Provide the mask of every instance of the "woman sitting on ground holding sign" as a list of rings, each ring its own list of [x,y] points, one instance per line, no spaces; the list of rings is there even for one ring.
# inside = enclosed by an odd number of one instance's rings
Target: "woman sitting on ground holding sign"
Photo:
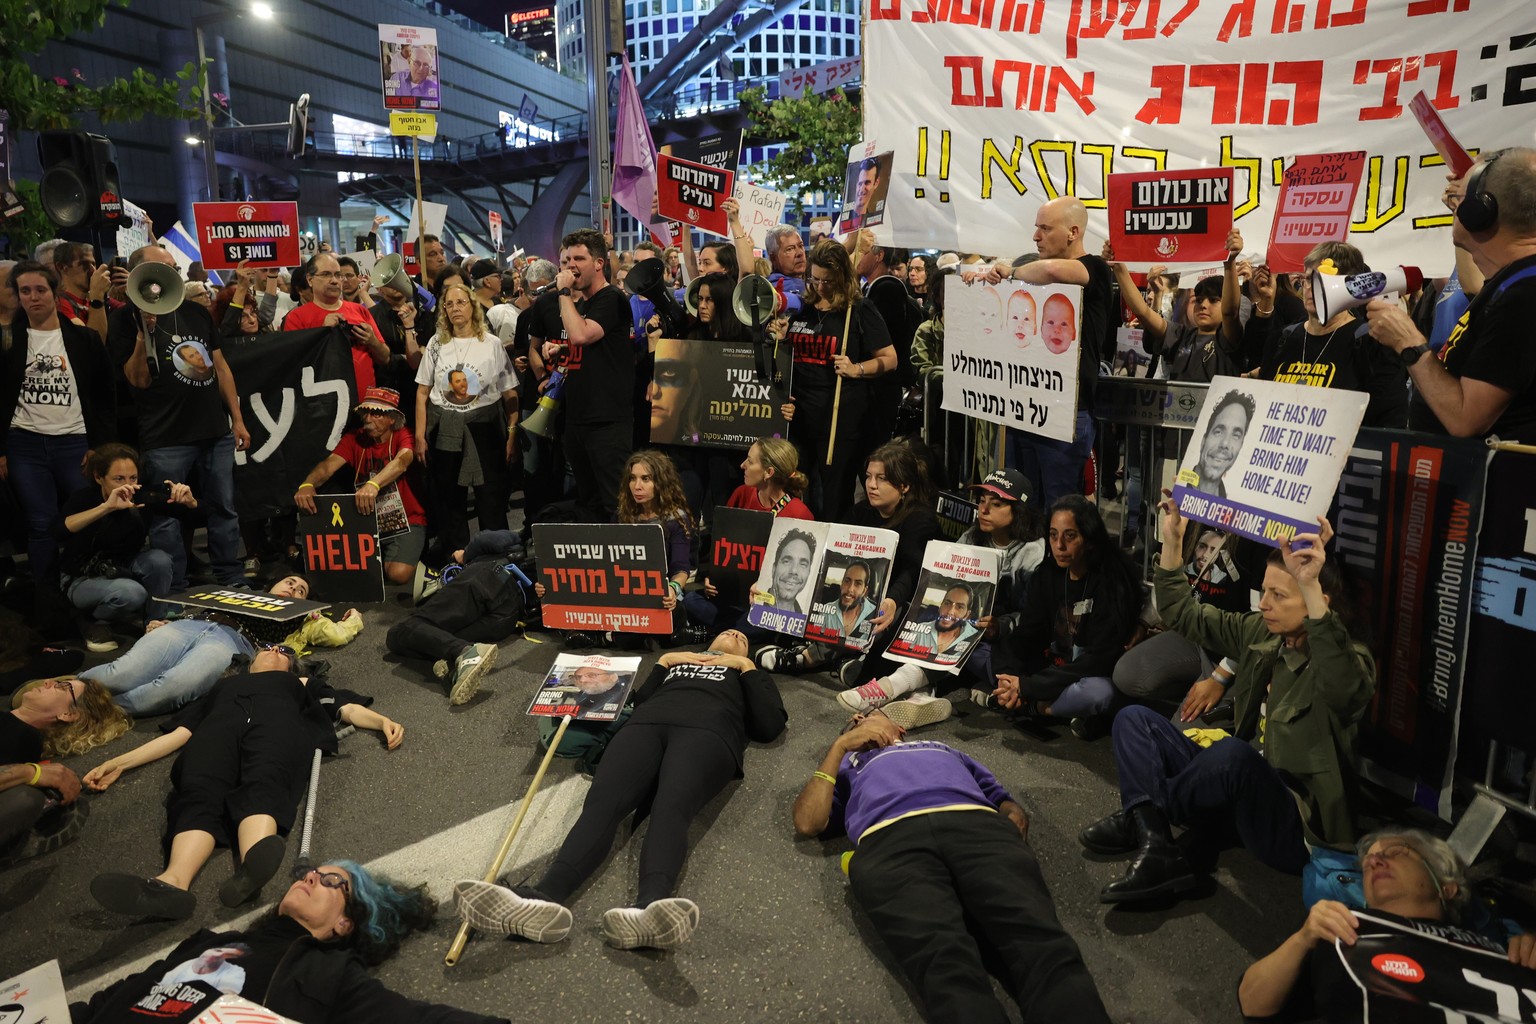
[[[706,653],[666,653],[634,696],[637,710],[607,746],[578,820],[537,884],[509,888],[480,881],[461,881],[455,885],[455,901],[466,922],[481,931],[546,943],[560,941],[571,931],[572,914],[565,905],[608,856],[618,824],[650,797],[649,824],[640,855],[638,896],[633,907],[612,908],[602,916],[605,941],[618,948],[673,948],[687,941],[699,923],[699,908],[690,900],[672,896],[687,853],[687,832],[693,817],[733,779],[741,778],[747,740],[769,743],[781,734],[788,718],[774,682],[747,658],[747,638],[733,629],[715,637]]]
[[[298,636],[318,644],[307,622],[294,619],[278,620],[231,612],[199,610],[175,621],[155,620],[147,624],[144,636],[119,658],[81,673],[81,678],[101,682],[124,710],[136,716],[167,714],[206,693],[235,660],[252,660],[259,644],[284,642],[297,643]],[[331,636],[326,646],[339,646],[351,640],[362,627],[361,615],[354,609],[348,611],[341,622],[323,621]],[[309,582],[302,576],[290,575],[276,582],[267,593],[300,601],[308,599]]]
[[[1189,826],[1195,839],[1217,844],[1233,833],[1261,862],[1297,874],[1310,862],[1309,846],[1347,849],[1358,839],[1352,805],[1357,783],[1356,729],[1375,692],[1375,663],[1369,650],[1350,635],[1348,602],[1342,577],[1324,550],[1334,531],[1321,516],[1317,533],[1299,534],[1269,556],[1258,612],[1237,614],[1195,602],[1184,570],[1185,521],[1165,489],[1162,551],[1154,579],[1158,609],[1166,626],[1218,656],[1236,658],[1237,670],[1230,692],[1236,720],[1232,735],[1210,729],[1185,731],[1160,713],[1139,705],[1126,708],[1114,719],[1113,738],[1123,809],[1085,828],[1079,840],[1093,852],[1136,854],[1125,877],[1102,890],[1101,901],[1112,903],[1151,899],[1184,891],[1196,885],[1196,870],[1172,841],[1171,825]]]
[[[237,847],[241,866],[219,889],[221,903],[236,908],[255,896],[283,863],[284,840],[306,788],[314,750],[337,753],[336,725],[345,724],[382,733],[389,750],[403,741],[403,727],[369,708],[373,698],[331,687],[322,679],[300,676],[297,654],[285,646],[264,645],[245,672],[222,680],[206,695],[160,726],[164,735],[108,760],[85,775],[82,782],[94,792],[106,791],[125,771],[180,752],[171,770],[171,791],[167,799],[167,867],[152,880],[121,871],[98,875],[91,883],[91,895],[107,909],[139,916],[179,919],[191,916],[197,903],[189,887],[217,846]]]
[[[928,542],[942,537],[934,509],[934,491],[930,476],[910,445],[891,441],[871,453],[865,465],[865,502],[854,509],[850,525],[894,530],[900,537],[890,567],[891,578],[872,626],[876,639],[864,658],[844,662],[837,674],[847,689],[837,695],[838,703],[852,713],[865,713],[884,706],[915,687],[900,688],[886,673],[895,666],[882,657],[893,635],[892,626],[913,597],[922,571],[922,561]],[[764,649],[758,653],[759,663],[774,671],[800,671],[831,666],[834,660],[848,652],[825,645],[812,644]]]
[[[973,691],[973,699],[991,709],[1012,711],[1027,717],[1042,715],[1072,720],[1073,732],[1086,738],[1110,707],[1116,694],[1109,676],[1136,630],[1144,596],[1135,568],[1108,533],[1094,503],[1079,495],[1066,495],[1051,506],[1048,540],[1050,558],[1034,571],[1019,620],[1011,636],[991,653],[996,685],[992,692]]]
[[[751,445],[741,466],[744,482],[732,492],[726,504],[730,508],[772,513],[775,517],[813,521],[813,516],[801,498],[806,486],[806,476],[798,470],[799,455],[793,444],[781,438],[761,437]],[[691,619],[707,629],[719,624],[739,623],[747,609],[722,606],[719,601],[719,591],[706,575],[702,581],[702,589],[686,592],[684,596],[685,607]]]
[[[1363,838],[1358,845],[1367,914],[1390,923],[1391,928],[1361,918],[1344,903],[1324,899],[1313,905],[1303,926],[1271,953],[1256,962],[1243,974],[1237,995],[1244,1020],[1302,1021],[1363,1019],[1361,1001],[1369,999],[1372,1009],[1389,1010],[1393,993],[1389,961],[1379,986],[1364,986],[1350,974],[1350,952],[1365,931],[1371,935],[1421,934],[1455,958],[1429,968],[1442,977],[1459,977],[1454,968],[1457,959],[1469,966],[1490,962],[1475,950],[1503,955],[1512,964],[1536,970],[1536,934],[1514,935],[1506,948],[1466,928],[1463,919],[1471,903],[1464,863],[1448,843],[1416,829],[1383,830]],[[1476,989],[1490,1010],[1499,980],[1483,978]],[[1446,1008],[1446,1019],[1469,1019],[1454,1010],[1470,1013],[1479,1008],[1467,1003]],[[1423,973],[1404,973],[1401,980],[1412,983],[1425,981]],[[1413,961],[1401,956],[1395,960],[1405,968]],[[1511,985],[1508,998],[1517,998]]]

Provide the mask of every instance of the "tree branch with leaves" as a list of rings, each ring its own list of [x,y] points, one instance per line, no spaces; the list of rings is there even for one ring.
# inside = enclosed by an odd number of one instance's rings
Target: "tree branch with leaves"
[[[802,196],[818,191],[839,195],[843,189],[849,149],[860,139],[862,131],[860,108],[839,87],[824,94],[784,97],[769,103],[762,87],[744,90],[739,103],[752,122],[747,134],[770,144],[783,144],[783,151],[757,167],[762,176],[790,196],[790,205],[797,217],[806,207]]]

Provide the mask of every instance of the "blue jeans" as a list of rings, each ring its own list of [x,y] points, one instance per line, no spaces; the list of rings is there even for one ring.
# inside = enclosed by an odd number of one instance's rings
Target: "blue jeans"
[[[1163,715],[1142,705],[1123,709],[1113,721],[1112,740],[1124,810],[1149,802],[1162,809],[1171,823],[1219,835],[1234,831],[1241,842],[1260,861],[1280,870],[1299,875],[1309,859],[1296,802],[1278,773],[1250,743],[1230,736],[1202,749]]]
[[[1105,714],[1112,705],[1116,691],[1109,678],[1101,676],[1091,676],[1080,679],[1066,687],[1051,703],[1051,716],[1059,718],[1074,718]]]
[[[195,468],[197,475],[196,494],[200,508],[206,512],[209,556],[213,571],[219,582],[227,586],[244,585],[245,581],[239,558],[239,521],[235,510],[233,477],[235,441],[232,434],[219,439],[191,444],[164,446],[144,452],[143,481],[157,483],[168,480],[185,484]],[[182,539],[181,520],[156,514],[150,524],[150,542],[153,547],[168,554],[173,562],[171,588],[174,593],[187,588],[187,555]]]
[[[149,616],[158,618],[166,614],[167,605],[151,599],[162,597],[169,593],[172,570],[171,557],[161,550],[149,549],[136,556],[125,574],[115,579],[95,578],[76,578],[69,582],[66,592],[75,608],[91,612],[97,621],[110,623],[126,620],[148,609]]]
[[[99,681],[114,697],[115,703],[134,716],[167,714],[208,692],[237,656],[254,657],[254,647],[233,628],[204,621],[180,619],[148,633],[119,658],[81,673],[81,678]]]
[[[10,483],[25,513],[28,526],[28,559],[35,579],[51,581],[56,568],[58,545],[50,532],[62,501],[86,482],[81,468],[89,447],[85,434],[46,435],[20,429],[11,429],[7,438],[7,458]]]
[[[1092,450],[1096,434],[1095,426],[1089,411],[1078,411],[1073,439],[1068,443],[1017,430],[1008,430],[1007,464],[1022,471],[1033,483],[1042,505],[1047,509],[1059,498],[1065,495],[1081,493],[1084,466]]]

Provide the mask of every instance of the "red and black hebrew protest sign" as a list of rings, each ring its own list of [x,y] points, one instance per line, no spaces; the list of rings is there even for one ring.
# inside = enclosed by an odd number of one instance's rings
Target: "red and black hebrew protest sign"
[[[1113,174],[1108,177],[1109,236],[1117,260],[1130,263],[1184,263],[1226,259],[1226,238],[1233,224],[1232,201],[1233,174],[1230,169],[1210,169]]]
[[[209,270],[234,270],[243,260],[253,267],[292,267],[300,264],[298,211],[295,202],[252,202],[195,202],[196,239],[204,266]]]
[[[1530,27],[1509,15],[1527,5],[1441,0],[1350,2],[973,3],[956,0],[872,0],[864,9],[863,132],[893,151],[884,244],[1012,255],[1031,249],[1026,231],[1043,203],[1059,196],[1080,196],[1087,206],[1089,251],[1108,235],[1107,180],[1112,173],[1228,167],[1235,173],[1231,201],[1237,221],[1255,247],[1269,237],[1284,165],[1293,154],[1365,150],[1365,176],[1352,213],[1352,237],[1371,261],[1420,266],[1432,277],[1450,271],[1453,253],[1443,229],[1452,221],[1441,200],[1447,165],[1414,122],[1409,100],[1419,88],[1459,138],[1490,146],[1510,137],[1510,126],[1528,123],[1536,100],[1536,56],[1527,44]]]
[[[328,456],[339,442],[357,398],[355,379],[346,332],[336,328],[319,328],[308,330],[223,338],[220,348],[239,387],[242,414],[252,442],[246,451],[236,453],[235,508],[243,518],[292,514],[291,496],[313,467]]]
[[[794,352],[789,344],[766,346],[765,362],[777,357],[777,380],[760,380],[757,371],[758,348],[754,343],[662,338],[656,342],[651,407],[651,441],[657,444],[701,446],[746,450],[762,436],[786,437],[790,426],[781,411],[789,396]]]
[[[718,592],[717,602],[724,608],[746,608],[750,583],[759,576],[766,546],[774,521],[774,516],[768,512],[717,506],[714,512],[711,549],[707,577]]]
[[[315,592],[333,601],[377,602],[384,600],[382,559],[375,512],[362,513],[357,510],[355,493],[315,494],[316,514],[299,513],[297,540],[303,554],[304,570]]]
[[[1335,549],[1359,590],[1355,604],[1368,616],[1379,660],[1376,695],[1359,733],[1364,775],[1450,821],[1452,773],[1456,758],[1458,724],[1473,616],[1474,567],[1479,555],[1479,525],[1499,504],[1484,504],[1487,446],[1479,439],[1466,440],[1364,428],[1353,441],[1334,498]],[[1511,636],[1489,636],[1481,649],[1496,653],[1500,675],[1507,675]],[[1507,517],[1517,543],[1524,543],[1524,505],[1509,504]],[[1494,712],[1512,721],[1509,707]]]
[[[1511,963],[1500,945],[1473,931],[1445,924],[1354,910],[1359,926],[1355,943],[1318,947],[1312,958],[1319,1009],[1326,1003],[1328,1020],[1390,1021],[1394,1024],[1443,1024],[1476,1021],[1480,1024],[1529,1024],[1536,1021],[1536,1005],[1529,997],[1532,990],[1530,969]]]
[[[1426,93],[1422,89],[1413,98],[1409,106],[1429,140],[1440,156],[1450,174],[1458,178],[1464,176],[1471,168],[1475,161],[1453,134]]]
[[[660,524],[573,525],[569,524],[535,524],[533,531],[539,581],[546,590],[542,598],[542,621],[546,628],[592,631],[668,634],[672,633],[672,613],[662,606],[668,591],[666,542]]]
[[[557,655],[555,662],[531,700],[527,714],[537,717],[571,717],[577,721],[610,722],[618,717],[635,683],[641,664],[640,657],[610,657],[600,654],[583,655],[563,653]]]
[[[722,208],[723,202],[732,196],[735,169],[716,168],[659,153],[657,195],[658,212],[664,217],[718,236],[729,237],[728,219]]]
[[[1323,242],[1347,240],[1354,203],[1363,171],[1365,156],[1363,151],[1299,156],[1286,171],[1271,232],[1266,259],[1268,266],[1275,272],[1303,272],[1305,257],[1312,247]]]
[[[212,587],[195,587],[184,593],[167,596],[161,599],[169,603],[180,604],[191,608],[230,613],[275,621],[289,621],[330,607],[330,603],[311,600],[305,600],[249,590]]]

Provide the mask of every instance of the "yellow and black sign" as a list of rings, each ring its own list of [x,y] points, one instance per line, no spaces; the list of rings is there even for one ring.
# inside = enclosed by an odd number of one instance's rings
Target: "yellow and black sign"
[[[436,114],[430,113],[407,111],[390,111],[390,132],[392,136],[436,136]]]

